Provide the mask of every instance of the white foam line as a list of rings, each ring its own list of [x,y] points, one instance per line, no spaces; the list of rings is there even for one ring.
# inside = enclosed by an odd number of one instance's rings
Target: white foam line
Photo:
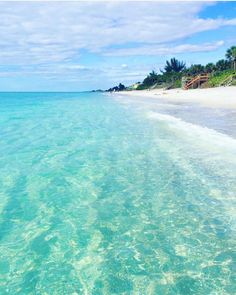
[[[184,121],[181,119],[170,115],[158,113],[153,111],[149,111],[146,113],[148,118],[165,122],[166,123],[173,129],[176,129],[182,131],[186,135],[191,138],[195,138],[196,142],[203,141],[201,142],[213,143],[213,144],[218,146],[219,147],[230,147],[236,154],[236,140],[228,135],[219,132],[215,130],[210,128],[197,125]]]

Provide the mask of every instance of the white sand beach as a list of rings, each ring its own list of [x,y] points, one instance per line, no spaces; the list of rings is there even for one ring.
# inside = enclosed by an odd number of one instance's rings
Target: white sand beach
[[[160,89],[148,90],[136,91],[138,90],[130,91],[125,91],[121,93],[123,94],[136,97],[156,98],[174,102],[179,103],[185,103],[183,102],[189,103],[193,102],[203,106],[217,108],[236,109],[236,86],[232,86],[228,87],[221,87],[201,89],[187,90],[178,89],[168,90]]]

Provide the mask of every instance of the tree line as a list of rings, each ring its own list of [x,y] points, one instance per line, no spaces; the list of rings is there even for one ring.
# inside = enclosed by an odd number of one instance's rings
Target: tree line
[[[163,70],[160,70],[160,74],[158,74],[154,71],[150,72],[147,76],[143,81],[143,82],[139,84],[138,89],[146,89],[156,85],[156,86],[165,84],[169,84],[173,87],[181,87],[181,78],[184,76],[195,76],[199,74],[208,73],[208,74],[217,75],[222,72],[229,70],[236,71],[236,46],[233,46],[227,50],[225,55],[225,59],[221,59],[215,63],[209,63],[205,65],[199,64],[193,64],[189,67],[186,67],[186,62],[180,61],[175,58],[171,58],[169,62],[167,60]]]
[[[193,64],[187,68],[185,61],[180,61],[175,58],[171,58],[170,61],[166,61],[164,68],[165,69],[161,69],[159,74],[154,71],[150,72],[145,78],[142,83],[138,82],[137,90],[147,89],[153,87],[163,87],[163,86],[171,88],[181,87],[181,80],[183,76],[190,76],[190,77],[206,73],[212,76],[216,76],[226,71],[236,71],[236,46],[233,46],[227,50],[225,55],[225,59],[221,59],[214,63],[209,63],[205,65],[199,64]],[[107,91],[113,92],[114,91],[122,91],[130,88],[120,83],[119,85],[108,89]]]

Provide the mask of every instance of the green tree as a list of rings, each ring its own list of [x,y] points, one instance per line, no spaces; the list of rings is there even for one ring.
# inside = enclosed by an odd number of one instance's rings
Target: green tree
[[[212,63],[208,63],[205,67],[205,72],[207,73],[211,73],[215,71],[216,70],[216,66]]]
[[[230,61],[222,59],[220,60],[216,63],[216,70],[218,71],[222,71],[230,69],[230,63],[231,65]]]
[[[144,79],[142,84],[146,87],[149,87],[155,84],[156,82],[157,84],[158,76],[160,75],[156,75],[158,74],[154,71],[152,71],[152,73],[151,71],[145,79]]]
[[[236,46],[233,46],[226,51],[226,56],[227,60],[229,60],[233,65],[233,69],[236,70]]]
[[[175,58],[171,58],[171,60],[170,61],[166,61],[166,64],[164,68],[164,72],[169,73],[173,72],[176,73],[182,72],[185,68],[185,63],[183,61],[179,61]]]
[[[199,64],[194,64],[190,66],[186,71],[187,74],[191,76],[193,76],[201,74],[205,72],[205,67],[203,65]]]
[[[125,90],[125,86],[123,84],[119,83],[118,90],[121,91]]]

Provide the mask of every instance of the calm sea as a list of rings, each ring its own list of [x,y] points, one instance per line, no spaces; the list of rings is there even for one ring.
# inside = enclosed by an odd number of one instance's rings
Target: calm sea
[[[235,129],[229,114],[219,110],[210,111],[192,106],[175,105],[166,103],[154,103],[98,93],[0,93],[0,294],[69,294],[86,294],[91,295],[108,294],[166,295],[176,294],[223,295],[236,293],[235,274],[236,222],[236,148]]]

